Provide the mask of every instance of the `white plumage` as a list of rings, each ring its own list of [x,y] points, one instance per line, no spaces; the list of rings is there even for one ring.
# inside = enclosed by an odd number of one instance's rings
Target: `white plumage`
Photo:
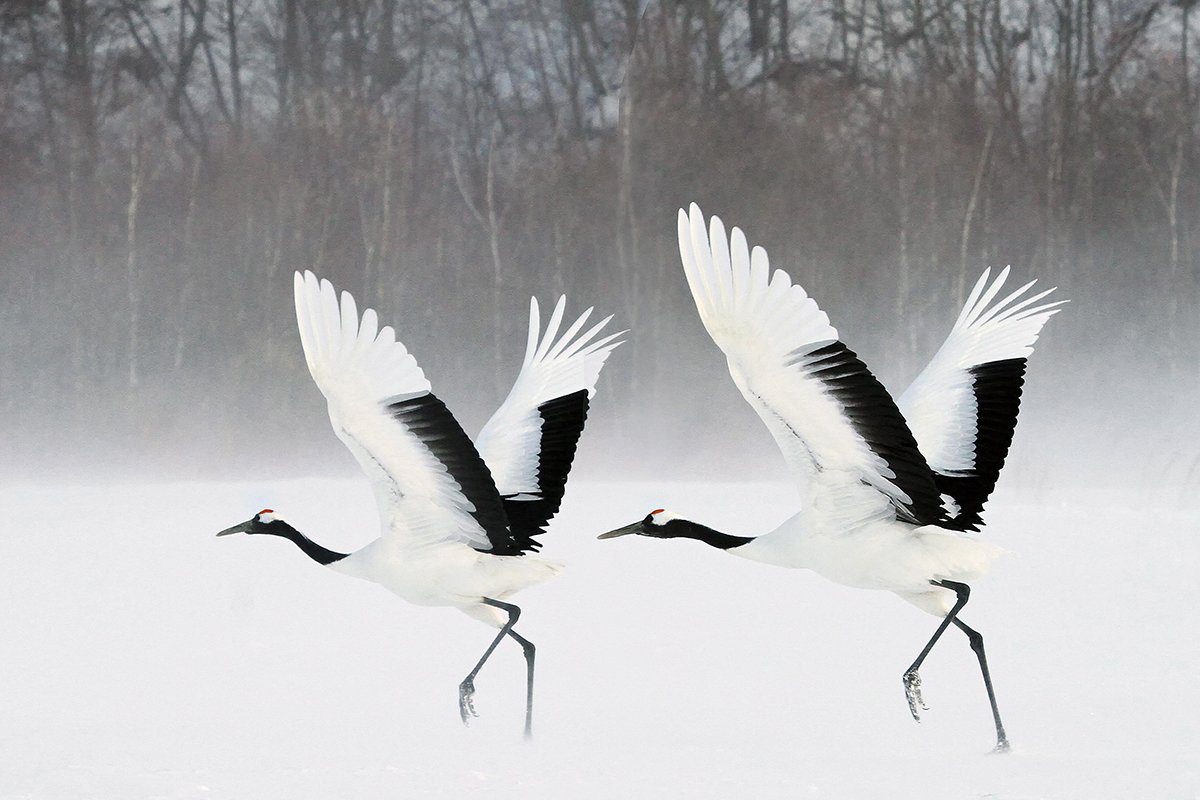
[[[602,536],[638,534],[659,538],[695,538],[745,558],[787,567],[807,568],[843,585],[892,591],[924,610],[944,618],[933,639],[905,674],[905,687],[914,718],[921,701],[917,669],[931,646],[951,622],[966,632],[979,657],[996,724],[998,748],[1008,747],[983,654],[982,638],[956,618],[970,592],[967,583],[982,575],[1000,548],[962,533],[979,525],[979,514],[1006,457],[1016,419],[1025,363],[1040,330],[1060,303],[1040,303],[1052,290],[1026,297],[1032,282],[995,302],[1009,271],[1005,268],[991,284],[988,271],[979,279],[944,345],[897,404],[856,355],[846,347],[817,303],[781,269],[770,274],[767,253],[760,247],[750,249],[743,233],[735,227],[729,237],[717,216],[706,226],[698,206],[678,218],[679,247],[686,277],[704,327],[725,355],[732,380],[773,435],[797,484],[801,510],[774,530],[756,537],[725,534],[657,509],[638,522]]]
[[[1049,295],[1053,288],[1024,298],[1037,281],[1030,281],[998,302],[992,302],[1008,278],[1010,269],[1006,266],[989,286],[990,269],[986,269],[976,283],[948,337],[928,364],[899,398],[897,403],[930,467],[937,472],[948,475],[969,471],[974,468],[974,444],[977,433],[977,404],[972,391],[971,368],[997,361],[1028,358],[1043,326],[1064,301],[1034,305]]]
[[[511,392],[473,444],[437,397],[420,367],[389,326],[379,327],[376,312],[367,308],[360,317],[353,297],[307,271],[294,277],[294,291],[298,325],[307,365],[327,401],[331,424],[372,482],[381,522],[379,538],[351,554],[336,553],[314,543],[269,509],[221,533],[268,533],[290,539],[312,558],[334,570],[378,583],[413,604],[455,606],[473,617],[500,628],[500,632],[460,688],[460,710],[464,723],[473,714],[473,678],[501,639],[509,635],[523,647],[528,663],[526,734],[530,733],[534,647],[512,630],[521,610],[505,601],[511,595],[560,571],[557,564],[527,555],[541,547],[536,538],[557,511],[575,449],[601,369],[618,342],[619,333],[597,338],[611,316],[580,333],[592,311],[588,309],[560,335],[566,298],[560,298],[543,335],[536,298],[532,301],[526,357]]]
[[[454,478],[445,470],[412,429],[397,422],[387,410],[390,403],[429,395],[432,387],[416,361],[389,325],[378,331],[375,310],[367,308],[360,322],[352,295],[342,292],[340,305],[333,285],[308,272],[295,274],[294,289],[298,326],[309,372],[326,399],[333,429],[370,478],[381,518],[381,536],[404,550],[454,543],[483,548],[491,546],[485,532],[469,514],[471,504]],[[412,596],[389,586],[414,603]]]
[[[559,337],[558,332],[565,311],[565,297],[561,297],[555,306],[545,332],[540,338],[540,314],[536,298],[531,298],[529,331],[525,357],[518,377],[506,399],[484,426],[476,438],[476,447],[489,466],[501,494],[535,493],[537,489],[537,459],[542,420],[535,411],[541,404],[584,388],[590,398],[594,393],[600,371],[620,332],[595,339],[612,317],[606,317],[583,334],[577,335],[589,318],[592,310],[588,309]]]

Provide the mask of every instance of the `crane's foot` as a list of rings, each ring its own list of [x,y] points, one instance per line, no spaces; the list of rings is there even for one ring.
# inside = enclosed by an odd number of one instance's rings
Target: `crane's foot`
[[[999,754],[1011,752],[1011,746],[1007,739],[1008,738],[1001,737],[998,741],[996,747],[990,752],[993,754]]]
[[[921,692],[921,679],[917,672],[914,671],[906,673],[903,677],[903,682],[910,711],[914,719],[919,722],[920,718],[919,710],[928,710],[928,708],[924,703]]]
[[[479,716],[474,707],[473,698],[475,690],[471,679],[467,679],[462,682],[459,687],[459,697],[460,715],[464,725],[469,725],[470,719]]]

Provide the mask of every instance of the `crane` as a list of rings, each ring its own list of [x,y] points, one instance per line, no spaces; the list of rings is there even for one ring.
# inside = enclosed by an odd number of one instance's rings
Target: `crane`
[[[817,303],[781,269],[771,274],[765,249],[749,247],[744,233],[735,227],[727,238],[722,220],[713,216],[706,231],[702,211],[695,204],[678,215],[678,241],[686,278],[705,329],[726,357],[732,380],[774,436],[800,492],[800,510],[774,530],[758,536],[725,533],[657,508],[638,521],[601,535],[602,540],[633,534],[657,538],[691,538],[744,558],[785,567],[808,569],[845,586],[890,591],[942,621],[902,678],[909,710],[916,721],[924,707],[919,668],[950,624],[965,633],[979,664],[993,716],[998,752],[1010,749],[999,711],[981,635],[959,617],[970,596],[970,583],[982,576],[1001,549],[967,534],[980,528],[983,507],[997,480],[1013,438],[1027,359],[1044,324],[1065,301],[1044,302],[1053,289],[1029,295],[1033,281],[997,299],[1010,271],[1007,267],[992,280],[989,269],[978,279],[946,341],[905,393],[895,401],[839,335]]]
[[[589,309],[562,331],[566,296],[559,299],[543,332],[536,298],[531,299],[526,355],[511,391],[472,442],[443,402],[436,397],[415,358],[370,308],[359,316],[354,298],[308,271],[294,274],[294,298],[301,341],[309,371],[326,399],[333,430],[355,457],[372,484],[380,518],[380,536],[352,554],[336,552],[315,543],[272,509],[262,509],[248,520],[216,534],[275,535],[293,542],[306,556],[336,572],[375,582],[411,603],[423,606],[450,606],[500,630],[459,687],[459,711],[464,725],[476,716],[474,679],[505,636],[521,646],[527,665],[525,736],[531,737],[535,646],[514,630],[522,609],[509,601],[510,595],[559,573],[561,566],[533,555],[540,547],[539,536],[559,509],[569,471],[600,372],[624,332],[601,335],[611,316],[583,330],[593,309]]]

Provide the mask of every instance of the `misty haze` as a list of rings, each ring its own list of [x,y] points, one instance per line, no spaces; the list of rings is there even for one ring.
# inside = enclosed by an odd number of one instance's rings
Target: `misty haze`
[[[0,6],[0,510],[0,798],[495,797],[1193,797],[1200,793],[1200,645],[1193,610],[1200,607],[1200,95],[1193,0],[544,0],[29,0]],[[922,672],[928,712],[912,722],[899,677],[938,622],[885,592],[848,591],[811,573],[729,559],[693,543],[594,539],[663,506],[753,537],[799,510],[785,461],[701,323],[680,263],[675,216],[691,202],[739,227],[820,304],[844,341],[897,396],[938,350],[983,269],[1012,266],[1011,289],[1032,280],[1070,302],[1046,326],[1028,363],[1017,431],[979,536],[1009,551],[973,589],[969,619],[983,632],[1014,752],[988,758],[992,724],[974,656],[960,634],[937,646]],[[477,680],[479,720],[464,729],[455,706],[456,683],[486,644],[489,630],[450,610],[416,608],[373,586],[320,570],[283,543],[213,538],[259,508],[277,508],[331,548],[356,549],[379,533],[371,486],[335,434],[301,348],[291,290],[295,270],[327,278],[394,329],[467,433],[474,436],[507,394],[524,357],[531,295],[546,312],[565,293],[569,320],[590,306],[627,334],[599,378],[561,509],[540,542],[565,573],[520,595],[522,632],[538,644],[537,739],[520,741],[525,664],[507,643]]]

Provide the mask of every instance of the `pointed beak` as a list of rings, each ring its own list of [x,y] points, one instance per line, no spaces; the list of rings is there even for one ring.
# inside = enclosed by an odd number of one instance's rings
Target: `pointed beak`
[[[254,520],[249,520],[221,531],[215,535],[219,537],[237,533],[248,532]]]
[[[632,534],[638,534],[643,532],[643,521],[638,522],[601,534],[596,538],[601,539],[609,539]]]

